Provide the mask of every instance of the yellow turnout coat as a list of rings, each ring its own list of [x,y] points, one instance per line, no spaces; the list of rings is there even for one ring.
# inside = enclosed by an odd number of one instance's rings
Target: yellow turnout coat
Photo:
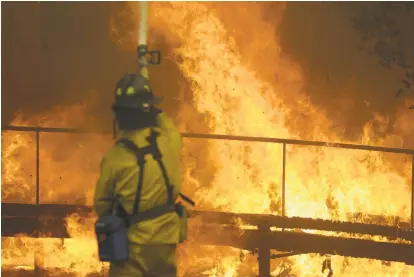
[[[105,155],[101,163],[100,176],[96,186],[94,203],[97,216],[112,214],[112,201],[107,199],[116,195],[128,214],[132,214],[133,206],[135,199],[138,181],[139,169],[135,155],[121,144],[115,144]],[[169,117],[163,113],[157,116],[158,125],[152,128],[158,132],[157,142],[170,182],[173,187],[173,201],[175,201],[180,191],[181,179],[180,161],[181,141],[181,135]],[[128,237],[131,244],[149,245],[160,244],[179,244],[180,220],[177,212],[171,212],[153,219],[149,219],[135,224],[129,228]],[[160,205],[166,204],[168,199],[166,185],[160,167],[151,155],[146,155],[143,184],[140,196],[139,211],[145,211]],[[147,137],[151,134],[151,127],[135,131],[124,131],[119,135],[134,142],[140,148],[148,145]]]

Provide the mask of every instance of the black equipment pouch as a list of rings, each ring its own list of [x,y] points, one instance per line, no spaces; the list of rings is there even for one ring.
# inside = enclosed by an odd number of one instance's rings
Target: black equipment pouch
[[[128,246],[128,227],[126,221],[122,218],[118,216],[114,216],[103,216],[99,218],[95,225],[95,231],[97,236],[98,244],[98,249],[100,261],[105,262],[118,263],[123,262],[127,260],[129,255]]]

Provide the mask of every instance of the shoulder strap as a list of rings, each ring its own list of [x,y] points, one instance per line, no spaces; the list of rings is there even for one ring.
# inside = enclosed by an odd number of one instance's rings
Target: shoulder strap
[[[139,169],[138,185],[137,187],[136,194],[133,207],[133,214],[138,214],[139,212],[139,208],[140,196],[143,184],[144,169],[145,165],[145,161],[146,149],[137,147],[136,144],[131,141],[127,139],[121,139],[116,143],[122,144],[134,153],[135,153]]]
[[[151,129],[151,133],[147,140],[150,144],[152,147],[151,151],[152,149],[151,155],[152,153],[153,158],[158,164],[161,170],[165,183],[168,196],[168,204],[174,204],[173,197],[173,187],[170,182],[169,179],[165,166],[162,160],[162,155],[158,147],[157,140],[156,140],[159,133]]]
[[[162,155],[159,150],[156,138],[160,134],[151,129],[151,133],[147,140],[151,144],[147,146],[140,148],[133,142],[127,139],[120,139],[117,143],[122,144],[126,147],[136,155],[137,162],[140,169],[139,173],[138,184],[133,209],[133,214],[138,216],[139,210],[139,205],[141,192],[143,184],[144,169],[145,163],[145,155],[152,154],[155,161],[157,161],[162,173],[166,187],[168,196],[168,204],[174,204],[173,197],[173,188],[170,183],[166,169],[162,160]]]

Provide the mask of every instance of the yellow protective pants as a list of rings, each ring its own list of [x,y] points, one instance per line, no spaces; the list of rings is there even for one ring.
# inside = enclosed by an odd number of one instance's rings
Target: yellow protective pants
[[[109,277],[177,277],[176,254],[177,247],[175,244],[157,245],[138,245],[134,244],[129,246],[129,259],[125,262],[118,264],[110,264]]]

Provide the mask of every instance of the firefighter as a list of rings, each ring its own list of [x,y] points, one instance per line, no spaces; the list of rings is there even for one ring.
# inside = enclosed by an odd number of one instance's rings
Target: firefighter
[[[120,140],[105,154],[101,163],[100,176],[96,186],[94,202],[95,211],[100,218],[114,213],[130,220],[127,228],[128,248],[127,260],[120,262],[111,262],[109,276],[113,277],[168,276],[176,276],[176,252],[177,244],[183,241],[182,220],[175,204],[180,191],[180,162],[181,136],[171,119],[156,107],[162,100],[153,95],[146,78],[138,74],[128,74],[118,82],[115,93],[115,102],[112,108],[120,131]]]

